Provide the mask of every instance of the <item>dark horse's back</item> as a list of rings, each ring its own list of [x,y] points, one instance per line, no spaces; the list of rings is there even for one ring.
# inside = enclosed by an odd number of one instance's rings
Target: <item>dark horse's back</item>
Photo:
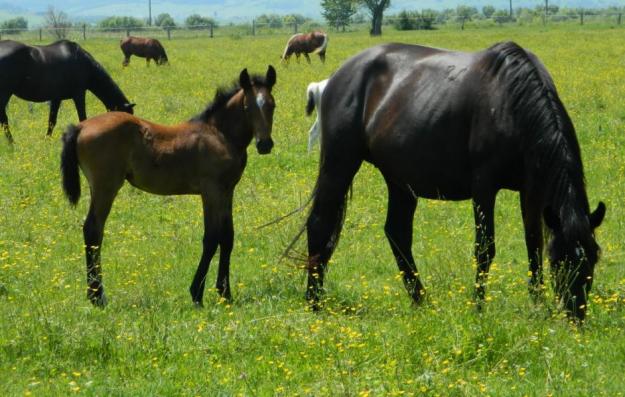
[[[7,40],[0,43],[0,92],[10,92],[25,100],[41,102],[53,99],[68,99],[74,96],[77,88],[85,87],[88,83],[90,77],[89,73],[92,62],[91,57],[77,44],[71,41],[63,40],[44,46],[31,46],[18,42]]]
[[[494,188],[520,189],[523,161],[522,154],[523,136],[510,116],[515,104],[509,92],[511,84],[504,84],[500,69],[511,61],[501,57],[502,51],[524,51],[513,43],[502,43],[483,51],[472,53],[457,52],[414,45],[388,44],[371,48],[350,59],[331,78],[324,93],[323,110],[323,150],[327,152],[347,147],[354,148],[350,155],[364,158],[379,167],[387,179],[403,186],[409,186],[413,193],[421,197],[459,200],[471,198],[471,185],[478,169],[489,169],[488,175],[479,174],[490,179]],[[556,91],[544,68],[532,54],[525,53],[544,84]]]

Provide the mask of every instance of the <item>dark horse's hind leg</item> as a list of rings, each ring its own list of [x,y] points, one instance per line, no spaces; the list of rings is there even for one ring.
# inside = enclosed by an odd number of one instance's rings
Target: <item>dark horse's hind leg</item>
[[[311,60],[309,55],[307,54],[309,53],[304,53],[304,57],[306,58],[308,64],[311,64]]]
[[[0,95],[0,126],[3,130],[8,142],[12,144],[14,142],[11,134],[8,122],[8,117],[6,112],[6,108],[10,97],[10,95]]]
[[[479,308],[485,296],[485,287],[490,266],[496,254],[494,236],[494,207],[496,194],[489,191],[484,191],[481,187],[474,188],[473,207],[474,213],[476,234],[475,247],[475,255],[477,267],[476,276],[476,295],[478,307]]]
[[[86,257],[88,290],[87,295],[90,301],[96,306],[105,306],[107,302],[102,282],[100,253],[103,236],[104,227],[112,206],[113,201],[117,193],[118,188],[102,191],[91,191],[92,196],[89,211],[83,227]]]
[[[49,118],[48,127],[46,135],[51,136],[57,121],[58,112],[60,107],[61,101],[60,99],[53,99],[49,101]]]
[[[306,299],[312,303],[314,309],[318,309],[318,302],[323,289],[324,273],[328,262],[338,242],[344,218],[346,196],[352,181],[362,162],[360,158],[354,158],[353,153],[348,152],[341,155],[326,156],[320,169],[312,209],[307,221],[308,251],[308,275]]]
[[[528,284],[530,295],[536,300],[541,296],[543,288],[542,257],[543,245],[542,216],[540,206],[532,204],[528,195],[521,191],[520,197],[521,201],[521,207],[525,233],[525,238],[528,255],[530,278]]]
[[[320,53],[319,51],[319,56],[322,63],[325,63],[326,56],[325,55],[325,51],[321,51]]]
[[[122,66],[125,67],[129,65],[131,55],[127,54],[124,53],[124,59],[122,63]]]
[[[210,262],[216,251],[218,244],[221,244],[219,273],[217,279],[217,288],[222,297],[230,300],[229,272],[230,254],[232,249],[233,241],[232,214],[231,215],[232,201],[232,193],[226,196],[210,194],[202,195],[204,218],[203,252],[190,288],[191,297],[194,303],[201,306],[203,299],[206,277],[209,268]]]
[[[405,287],[415,302],[418,303],[424,294],[424,290],[418,275],[417,269],[413,258],[411,249],[413,233],[413,220],[417,202],[417,198],[407,189],[402,189],[391,182],[387,181],[388,191],[389,195],[387,215],[385,227],[385,232],[398,265],[399,269],[402,273]]]

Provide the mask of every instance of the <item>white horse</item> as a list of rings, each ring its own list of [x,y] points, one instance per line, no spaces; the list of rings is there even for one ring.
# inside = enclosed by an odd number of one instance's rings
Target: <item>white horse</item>
[[[316,107],[317,111],[317,116],[315,121],[309,131],[308,152],[310,153],[316,140],[320,139],[321,125],[321,115],[320,110],[322,95],[329,79],[322,80],[324,81],[310,83],[307,88],[307,101],[306,112],[309,116]]]

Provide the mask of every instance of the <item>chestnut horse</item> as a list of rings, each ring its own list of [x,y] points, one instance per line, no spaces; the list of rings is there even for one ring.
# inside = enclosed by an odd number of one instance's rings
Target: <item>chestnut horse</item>
[[[85,93],[88,89],[104,104],[107,110],[114,110],[132,113],[134,104],[131,104],[103,67],[86,51],[74,42],[63,40],[44,46],[30,46],[16,41],[6,40],[0,42],[0,128],[3,128],[9,142],[13,141],[9,128],[6,107],[11,96],[14,95],[27,101],[40,102],[49,101],[50,108],[47,135],[51,135],[56,123],[58,111],[62,100],[73,99],[80,121],[86,119],[85,100]]]
[[[151,193],[163,195],[195,194],[202,197],[204,217],[203,252],[190,291],[194,303],[202,305],[206,276],[210,262],[219,244],[220,248],[219,266],[216,287],[222,297],[230,300],[229,267],[234,235],[232,216],[233,191],[245,168],[249,143],[254,137],[259,154],[269,154],[273,146],[271,136],[275,103],[271,92],[276,80],[276,72],[270,65],[265,77],[250,77],[246,69],[240,73],[239,82],[230,91],[218,90],[214,100],[202,113],[190,120],[174,126],[163,126],[123,113],[115,112],[93,117],[67,129],[63,137],[63,148],[61,156],[62,183],[66,195],[72,206],[78,202],[80,195],[79,166],[87,179],[91,193],[90,207],[83,229],[86,254],[88,297],[94,305],[106,305],[101,273],[100,254],[105,223],[117,193],[125,181],[138,188]]]
[[[475,224],[476,296],[478,304],[483,301],[487,275],[495,254],[494,210],[496,194],[501,189],[519,191],[530,273],[529,287],[533,296],[540,294],[542,284],[543,220],[549,235],[548,254],[552,269],[554,288],[568,315],[581,320],[585,317],[587,301],[600,251],[594,233],[605,216],[605,205],[600,202],[596,210],[591,211],[586,190],[581,155],[574,127],[548,72],[536,56],[509,41],[472,54],[413,45],[389,44],[370,48],[349,59],[328,81],[321,103],[321,148],[320,167],[307,224],[308,248],[308,298],[316,308],[322,290],[325,269],[338,242],[344,218],[346,197],[353,179],[364,160],[376,166],[385,178],[388,190],[388,208],[385,231],[408,292],[416,303],[424,293],[412,253],[413,219],[418,197],[440,200],[472,200]]]
[[[163,65],[168,63],[168,58],[164,48],[162,45],[157,39],[130,36],[120,40],[120,47],[124,55],[123,66],[127,66],[130,61],[130,57],[134,55],[139,57],[146,58],[146,64],[148,67],[152,58],[157,65]]]
[[[325,63],[325,56],[329,38],[327,34],[319,31],[314,31],[308,34],[298,33],[292,36],[288,41],[281,58],[282,62],[286,62],[288,64],[291,55],[295,54],[297,61],[299,61],[300,54],[303,54],[310,65],[311,61],[308,53],[318,53],[321,61]]]

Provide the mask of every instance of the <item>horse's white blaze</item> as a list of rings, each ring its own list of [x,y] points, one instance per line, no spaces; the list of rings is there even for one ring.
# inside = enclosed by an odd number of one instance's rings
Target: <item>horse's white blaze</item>
[[[265,105],[266,101],[265,97],[261,94],[257,94],[256,99],[257,106],[262,110],[263,106]]]

